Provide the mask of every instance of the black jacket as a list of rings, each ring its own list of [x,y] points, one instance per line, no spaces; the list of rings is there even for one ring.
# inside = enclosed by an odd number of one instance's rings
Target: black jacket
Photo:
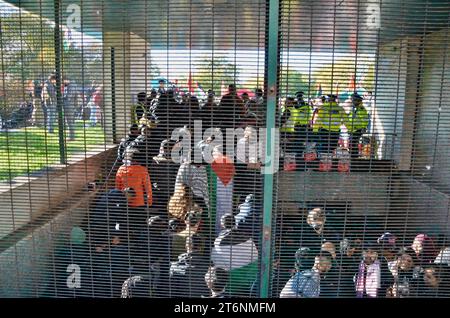
[[[128,146],[137,138],[137,136],[129,135],[127,137],[122,139],[119,145],[117,155],[118,161],[122,161],[124,158],[125,151]]]
[[[200,297],[210,294],[205,281],[205,275],[209,267],[209,260],[201,254],[196,252],[192,253],[185,253],[178,256],[178,261],[172,263],[170,268],[171,284],[171,297]]]

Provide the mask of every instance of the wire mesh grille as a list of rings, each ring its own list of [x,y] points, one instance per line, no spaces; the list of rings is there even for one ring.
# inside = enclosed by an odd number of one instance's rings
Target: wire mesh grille
[[[283,170],[277,176],[277,196],[274,221],[274,269],[271,293],[273,297],[442,297],[448,296],[448,267],[435,258],[446,245],[448,209],[448,192],[432,176],[434,168],[445,174],[447,169],[432,159],[435,150],[446,152],[447,145],[437,146],[445,129],[441,130],[440,119],[444,111],[439,100],[444,83],[445,61],[448,56],[446,39],[448,18],[441,15],[448,3],[438,2],[334,1],[328,2],[282,1],[280,7],[280,70],[279,75],[281,150]],[[431,68],[442,73],[430,76]],[[426,126],[433,130],[426,138]]]
[[[279,0],[278,69],[268,68],[269,36],[275,28],[269,17],[269,2],[260,0],[70,1],[25,0],[0,2],[1,87],[0,92],[0,207],[0,297],[256,297],[261,295],[260,270],[270,267],[269,297],[448,297],[449,168],[448,153],[448,83],[449,3],[445,1]],[[273,207],[263,206],[264,195],[271,195],[272,189],[262,186],[271,161],[266,154],[268,94],[276,94],[276,161],[273,187]],[[271,234],[263,236],[262,225],[271,212],[273,222]],[[273,92],[267,88],[267,78],[275,74],[279,82]],[[268,239],[272,249],[270,255],[262,252]]]

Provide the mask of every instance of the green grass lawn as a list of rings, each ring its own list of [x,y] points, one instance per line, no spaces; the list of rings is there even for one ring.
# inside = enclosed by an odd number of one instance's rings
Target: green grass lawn
[[[0,132],[0,181],[6,181],[18,176],[26,176],[43,168],[50,164],[59,163],[59,140],[57,132],[52,134],[46,133],[43,128],[33,127],[29,127],[7,132]],[[77,153],[82,153],[94,147],[105,143],[103,130],[100,126],[94,127],[83,127],[83,121],[76,123],[76,136],[74,141],[67,141],[67,146],[66,150],[69,157]]]

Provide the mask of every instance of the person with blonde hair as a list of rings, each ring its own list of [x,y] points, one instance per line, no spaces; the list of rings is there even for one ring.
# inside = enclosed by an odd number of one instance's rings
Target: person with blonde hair
[[[175,190],[168,203],[168,212],[170,217],[182,220],[184,220],[186,215],[189,211],[193,203],[192,193],[189,186],[184,184],[180,184],[175,187]]]

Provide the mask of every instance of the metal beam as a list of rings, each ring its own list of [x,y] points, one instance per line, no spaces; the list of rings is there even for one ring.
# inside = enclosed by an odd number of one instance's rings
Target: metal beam
[[[60,12],[61,4],[61,0],[54,0],[54,16],[55,20],[54,37],[55,64],[56,86],[57,105],[58,121],[59,152],[60,156],[60,163],[66,163],[65,144],[64,114],[63,113],[63,100],[61,92],[62,83],[61,70],[61,60],[62,56],[61,51],[61,38],[60,25],[61,17]]]
[[[260,297],[267,298],[269,295],[269,288],[272,258],[271,244],[272,240],[272,218],[273,196],[273,171],[277,171],[275,166],[277,163],[273,154],[276,148],[274,142],[274,137],[275,119],[277,100],[277,83],[279,59],[278,37],[279,29],[279,0],[269,0],[268,43],[266,50],[266,82],[267,92],[266,135],[265,158],[271,158],[270,165],[272,165],[272,173],[266,170],[264,176],[264,188],[263,192],[264,196],[263,211],[264,209],[263,222],[261,258],[260,285]]]

